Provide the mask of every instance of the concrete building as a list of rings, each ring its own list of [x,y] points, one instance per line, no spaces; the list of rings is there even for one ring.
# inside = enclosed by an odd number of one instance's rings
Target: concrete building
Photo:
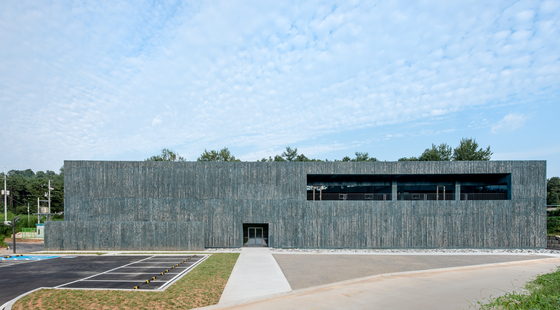
[[[46,222],[45,247],[49,250],[189,250],[218,247],[265,246],[284,248],[544,248],[546,244],[546,161],[412,162],[267,162],[184,162],[65,161],[65,222]]]

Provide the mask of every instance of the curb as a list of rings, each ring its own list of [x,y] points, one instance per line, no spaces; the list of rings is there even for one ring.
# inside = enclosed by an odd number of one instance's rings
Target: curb
[[[25,293],[11,300],[0,306],[0,310],[11,310],[13,305],[20,299],[36,291],[43,289],[52,289],[49,287],[41,287]]]

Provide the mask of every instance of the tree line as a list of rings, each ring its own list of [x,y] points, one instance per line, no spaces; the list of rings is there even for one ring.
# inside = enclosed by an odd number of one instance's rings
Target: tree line
[[[443,143],[438,146],[432,144],[431,148],[427,148],[419,157],[404,157],[397,160],[399,161],[486,161],[490,160],[493,153],[490,149],[490,145],[485,149],[479,147],[479,146],[475,139],[469,138],[463,138],[460,142],[458,146],[454,149],[446,143]]]
[[[471,138],[463,138],[457,147],[453,148],[446,143],[443,143],[438,146],[432,144],[431,148],[427,148],[419,157],[404,157],[397,160],[399,161],[489,161],[493,153],[489,146],[484,149],[479,146],[475,139]],[[329,162],[328,158],[324,160],[313,158],[309,158],[303,154],[299,154],[297,149],[287,146],[285,151],[280,154],[259,160],[256,162]],[[239,162],[240,160],[233,156],[227,147],[220,150],[205,150],[197,159],[197,161],[234,162]],[[163,149],[161,154],[152,156],[145,161],[171,161],[186,162],[185,158],[168,149]],[[368,152],[355,152],[354,157],[345,156],[341,159],[335,159],[334,162],[372,162],[379,161],[374,157],[370,157]]]
[[[37,197],[41,200],[47,200],[44,193],[48,193],[48,184],[50,179],[53,190],[51,190],[51,213],[58,213],[63,212],[64,208],[64,171],[62,167],[59,174],[49,170],[34,172],[30,169],[24,170],[11,170],[6,173],[7,178],[6,183],[8,193],[7,200],[8,220],[10,220],[15,216],[20,215],[21,217],[16,226],[16,232],[21,232],[22,228],[29,227],[34,228],[38,218],[32,213],[38,213],[37,208]],[[12,232],[12,227],[3,225],[4,217],[4,196],[0,195],[1,216],[0,225],[0,247],[5,236],[10,236]],[[1,171],[0,176],[2,180],[0,186],[3,190],[4,186],[3,181],[4,175]],[[56,220],[62,218],[62,216],[54,216],[50,219]],[[45,202],[41,202],[42,208],[49,205]],[[30,217],[27,210],[29,204]]]
[[[7,198],[8,210],[14,214],[27,214],[27,206],[29,203],[31,213],[37,213],[37,199],[46,200],[44,195],[48,191],[47,186],[49,179],[54,188],[51,192],[51,209],[53,213],[63,212],[64,208],[64,171],[63,166],[58,174],[53,171],[39,171],[35,173],[31,169],[23,170],[10,170],[7,174],[7,188],[10,193]],[[474,139],[463,138],[457,147],[453,148],[444,143],[437,146],[433,144],[417,157],[403,157],[398,161],[413,161],[490,160],[492,153],[489,146],[482,149]],[[257,160],[261,162],[324,162],[329,160],[310,158],[303,154],[298,153],[298,149],[288,146],[282,153]],[[196,161],[221,162],[240,162],[226,147],[220,150],[206,150],[198,157]],[[560,205],[560,177],[553,177],[547,180],[547,205]],[[161,153],[150,157],[145,161],[163,161],[186,162],[185,158],[168,149],[163,149]],[[346,156],[341,159],[335,159],[334,162],[372,162],[379,161],[374,157],[370,157],[369,152],[355,152],[353,157]],[[0,215],[4,212],[3,197],[0,197],[2,209]],[[0,172],[0,178],[4,174]],[[47,205],[43,202],[42,207]]]
[[[59,175],[51,170],[34,172],[30,169],[24,170],[11,170],[7,172],[7,178],[6,183],[9,194],[7,198],[8,211],[17,214],[27,214],[27,206],[30,205],[30,213],[37,213],[37,197],[41,200],[47,200],[44,194],[48,193],[48,184],[50,179],[51,187],[55,188],[51,192],[51,212],[54,213],[62,212],[64,208],[63,204],[64,202],[63,194],[64,188],[64,171],[61,167]],[[3,215],[3,202],[4,197],[1,197],[2,201],[2,210],[0,211]],[[45,202],[41,202],[42,207],[49,205]],[[3,171],[0,175],[3,181],[4,174]],[[4,184],[0,184],[2,188]]]

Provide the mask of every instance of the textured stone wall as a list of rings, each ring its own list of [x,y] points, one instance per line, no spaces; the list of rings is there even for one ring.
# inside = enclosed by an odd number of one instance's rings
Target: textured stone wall
[[[273,247],[329,248],[544,248],[546,244],[546,161],[441,162],[307,163],[276,163],[245,162],[227,163],[201,162],[174,163],[170,162],[65,161],[65,220],[73,222],[202,222],[205,226],[205,247],[239,247],[242,243],[242,223],[269,223],[269,244]],[[511,200],[489,201],[306,201],[307,174],[485,174],[489,173],[511,174]]]
[[[560,249],[560,236],[547,236],[547,248]]]
[[[200,222],[145,222],[85,221],[46,221],[45,226],[46,232],[44,241],[46,250],[139,250],[146,251],[169,250],[203,250],[205,246],[204,233],[204,224]]]

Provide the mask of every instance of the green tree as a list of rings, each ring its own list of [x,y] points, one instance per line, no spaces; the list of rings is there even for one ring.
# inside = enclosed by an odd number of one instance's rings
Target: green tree
[[[228,162],[240,162],[240,160],[235,158],[228,149],[229,148],[225,147],[224,148],[218,151],[214,150],[207,151],[206,148],[204,151],[197,160],[198,161],[207,161]]]
[[[303,162],[312,161],[303,154],[298,154],[294,160],[294,161],[299,162]]]
[[[297,148],[293,149],[289,146],[287,146],[286,149],[281,155],[285,160],[290,162],[295,161],[298,155],[297,150]]]
[[[367,152],[355,152],[355,158],[351,158],[347,156],[343,157],[341,161],[344,162],[375,162],[378,160],[377,159],[373,157],[369,157],[369,153]]]
[[[416,157],[402,157],[404,158],[399,158],[398,161],[416,161],[420,160]]]
[[[261,159],[256,161],[260,162],[315,162],[320,162],[323,160],[317,159],[311,159],[306,156],[303,154],[298,154],[297,149],[298,148],[291,148],[289,145],[283,153],[279,155],[275,155],[274,158],[270,157],[268,159],[264,158]]]
[[[452,148],[448,145],[445,143],[443,143],[438,146],[434,145],[433,143],[431,148],[425,150],[418,159],[420,161],[450,161],[452,157]]]
[[[169,149],[163,148],[160,155],[154,155],[144,160],[147,161],[162,161],[181,162],[186,162],[186,160],[185,159]]]
[[[553,177],[547,180],[547,205],[560,205],[560,178],[558,177]]]
[[[475,139],[469,138],[464,138],[460,141],[460,145],[454,149],[453,154],[453,160],[458,161],[486,161],[490,160],[492,153],[489,146],[485,149],[479,148],[479,146]]]
[[[55,172],[47,170],[46,172],[40,171],[35,173],[30,169],[25,170],[10,170],[7,174],[7,186],[10,193],[8,197],[8,210],[16,214],[27,214],[27,206],[29,203],[31,213],[37,213],[37,198],[45,200],[45,193],[48,192],[48,188],[49,179],[53,188],[51,192],[51,210],[53,213],[62,212],[64,208],[63,204],[64,200],[64,177],[62,171],[58,176]]]

